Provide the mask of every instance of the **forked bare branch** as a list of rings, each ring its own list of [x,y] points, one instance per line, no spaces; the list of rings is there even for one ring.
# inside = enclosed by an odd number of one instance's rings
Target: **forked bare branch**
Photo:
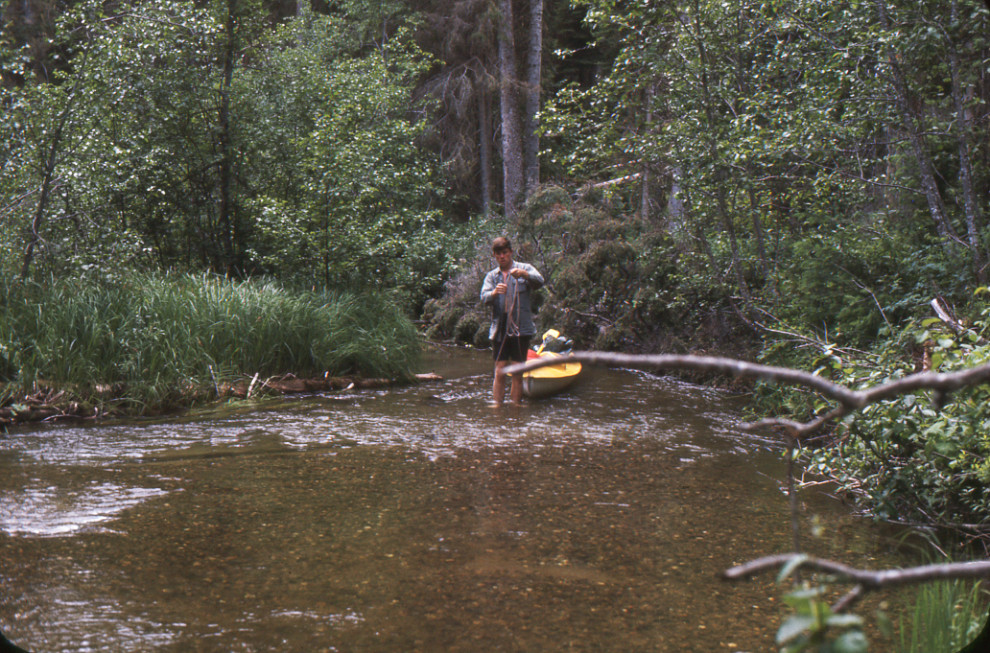
[[[793,369],[750,363],[727,358],[684,355],[636,355],[595,352],[575,352],[569,356],[569,360],[591,366],[614,367],[647,370],[691,370],[723,373],[737,377],[758,378],[784,384],[804,386],[837,403],[834,409],[806,424],[784,419],[767,419],[742,427],[748,430],[764,427],[782,427],[795,437],[800,437],[817,431],[829,421],[840,418],[875,402],[916,391],[931,390],[943,398],[946,394],[967,387],[990,381],[990,364],[950,373],[924,372],[910,375],[863,390],[852,390],[810,373]],[[516,374],[556,364],[554,359],[543,358],[505,367],[503,373]]]
[[[737,580],[794,562],[804,568],[808,568],[834,575],[841,580],[859,584],[868,590],[887,588],[936,580],[959,579],[990,579],[990,561],[935,564],[899,569],[875,571],[856,568],[832,561],[798,554],[780,554],[759,558],[731,568],[722,573],[725,579]]]

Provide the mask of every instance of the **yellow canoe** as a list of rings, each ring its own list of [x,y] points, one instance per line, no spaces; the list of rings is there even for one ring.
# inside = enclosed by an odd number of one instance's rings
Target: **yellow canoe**
[[[580,373],[582,368],[581,364],[576,362],[566,362],[566,357],[552,352],[543,352],[539,354],[530,350],[529,358],[560,358],[563,362],[557,365],[544,367],[524,373],[523,378],[523,393],[527,396],[533,398],[545,397],[559,392],[570,386]]]

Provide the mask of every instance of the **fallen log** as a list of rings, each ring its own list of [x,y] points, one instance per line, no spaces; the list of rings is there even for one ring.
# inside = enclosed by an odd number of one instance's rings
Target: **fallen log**
[[[36,406],[30,405],[22,405],[17,407],[11,406],[0,409],[0,418],[6,418],[15,421],[40,421],[56,415],[63,414],[63,410],[51,405],[42,405]]]
[[[264,380],[256,379],[240,381],[220,390],[222,395],[245,398],[250,394],[295,394],[336,391],[353,388],[360,389],[379,389],[404,384],[405,381],[385,378],[333,377],[300,378],[291,376],[275,377]],[[442,381],[442,377],[432,373],[413,375],[417,382]]]
[[[84,419],[94,417],[98,412],[91,406],[73,401],[60,405],[48,403],[39,403],[28,399],[24,403],[12,404],[0,408],[0,426],[15,425],[22,423],[49,421],[63,419]],[[0,428],[0,433],[4,429]]]
[[[267,395],[272,396],[335,391],[347,389],[377,389],[407,384],[411,379],[401,379],[346,377],[298,378],[291,375],[261,380],[255,374],[254,378],[218,387],[221,397],[245,398],[249,396]],[[86,419],[96,417],[112,417],[118,414],[102,412],[90,405],[75,401],[68,401],[68,394],[60,393],[40,392],[36,395],[25,397],[18,403],[10,403],[0,408],[0,434],[7,426],[51,420],[72,419]],[[412,375],[411,382],[424,382],[443,381],[442,377],[433,373]],[[65,403],[51,401],[53,397],[67,399]]]

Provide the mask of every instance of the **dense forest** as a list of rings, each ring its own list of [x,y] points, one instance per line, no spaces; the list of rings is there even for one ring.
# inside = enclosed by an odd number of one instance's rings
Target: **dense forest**
[[[985,336],[990,196],[989,7],[973,0],[795,0],[622,2],[614,0],[223,0],[7,0],[0,46],[0,267],[5,315],[15,316],[67,284],[152,285],[171,275],[217,275],[234,282],[264,279],[300,292],[370,293],[426,325],[431,336],[484,345],[488,324],[476,301],[492,235],[507,234],[517,243],[517,259],[534,263],[549,279],[539,307],[542,326],[563,329],[581,348],[649,353],[720,353],[806,369],[854,387],[924,369],[948,371],[982,363],[990,352]],[[918,394],[875,405],[829,434],[839,446],[806,449],[808,465],[841,481],[873,514],[902,523],[934,523],[982,536],[990,510],[986,387],[942,398]],[[0,329],[0,372],[27,385],[54,374],[26,343],[40,327],[10,317]],[[823,410],[825,401],[813,394],[760,384],[752,388],[756,412],[807,416]]]

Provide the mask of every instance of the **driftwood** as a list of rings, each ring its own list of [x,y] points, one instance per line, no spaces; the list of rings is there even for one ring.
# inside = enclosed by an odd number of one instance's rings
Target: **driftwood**
[[[221,384],[215,386],[219,397],[245,398],[262,395],[286,395],[317,392],[327,392],[348,389],[372,389],[390,387],[409,382],[404,380],[386,379],[369,379],[357,377],[336,377],[298,378],[291,376],[276,377],[260,380],[256,374],[252,379],[225,385]],[[36,395],[26,397],[20,401],[0,407],[0,434],[7,426],[46,421],[89,419],[114,416],[91,405],[76,401],[58,402],[66,394],[42,391]],[[433,373],[415,375],[411,377],[413,382],[443,381],[442,377]],[[123,393],[124,389],[116,386],[115,393]]]
[[[81,414],[70,409],[65,409],[52,405],[43,404],[36,406],[11,406],[0,408],[0,420],[8,420],[9,422],[20,421],[30,422],[31,421],[41,421],[55,416],[68,415],[84,417],[86,414]]]
[[[798,554],[781,554],[756,559],[729,569],[722,574],[726,579],[737,580],[784,565],[792,564],[825,572],[849,581],[853,581],[869,589],[886,588],[935,580],[956,579],[983,579],[990,578],[990,561],[983,561],[941,564],[933,564],[902,569],[875,571],[858,569],[832,561]]]
[[[50,390],[42,390],[32,395],[28,395],[15,402],[8,402],[0,408],[0,433],[2,433],[7,425],[30,422],[51,421],[63,419],[85,419],[97,416],[100,411],[90,404],[73,400],[63,392],[54,392]]]
[[[592,184],[589,187],[596,189],[624,183],[638,179],[642,176],[642,172],[632,173],[632,174],[598,183]]]
[[[594,189],[599,189],[634,181],[642,177],[642,172],[638,172],[605,181],[587,185],[582,188],[576,193],[572,195],[572,198],[577,199]]]
[[[279,394],[283,395],[316,392],[325,392],[349,389],[375,389],[389,387],[406,383],[401,380],[382,378],[338,377],[299,378],[292,376],[275,377],[264,380],[258,380],[256,375],[251,381],[242,381],[221,389],[221,394],[242,398],[248,397],[256,385],[259,389],[255,394]],[[415,374],[414,379],[419,382],[430,381],[441,381],[442,377],[432,374]]]

